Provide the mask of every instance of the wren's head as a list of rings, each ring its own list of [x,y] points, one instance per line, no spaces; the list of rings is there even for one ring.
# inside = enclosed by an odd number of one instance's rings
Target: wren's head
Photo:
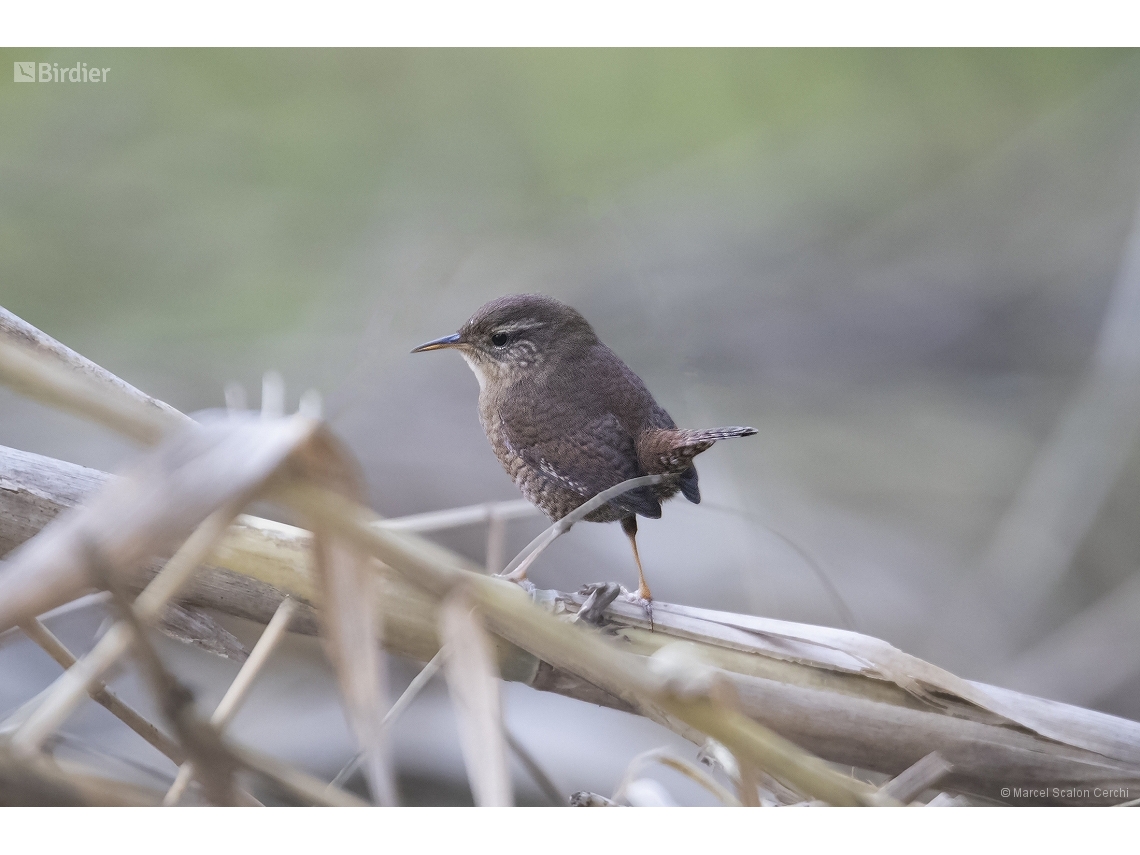
[[[550,297],[532,294],[504,296],[485,304],[454,334],[425,343],[413,349],[413,353],[444,348],[457,348],[477,376],[482,389],[488,384],[508,384],[543,371],[548,365],[573,356],[598,341],[590,325],[576,310]]]

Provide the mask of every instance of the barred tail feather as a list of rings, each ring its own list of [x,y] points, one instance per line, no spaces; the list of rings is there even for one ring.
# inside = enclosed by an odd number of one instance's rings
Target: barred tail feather
[[[705,443],[710,443],[723,439],[753,435],[757,433],[757,429],[750,427],[731,426],[700,430],[677,430],[679,444],[683,446]]]
[[[640,437],[638,444],[638,459],[644,471],[649,474],[682,473],[689,469],[695,456],[711,447],[717,440],[756,434],[756,429],[749,427],[723,427],[703,430],[662,429],[647,431]],[[693,482],[686,496],[692,501],[699,501],[699,493],[696,489],[695,470]]]

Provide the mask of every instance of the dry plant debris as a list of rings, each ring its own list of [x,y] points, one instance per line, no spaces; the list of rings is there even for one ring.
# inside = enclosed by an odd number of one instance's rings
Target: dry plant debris
[[[0,632],[21,625],[46,646],[53,643],[36,625],[36,617],[100,587],[114,591],[124,617],[80,660],[55,650],[66,672],[46,694],[0,729],[0,783],[21,776],[40,783],[44,799],[68,803],[100,800],[49,758],[40,748],[84,695],[101,693],[100,676],[131,648],[141,661],[209,797],[222,803],[242,798],[232,776],[239,769],[262,775],[306,803],[355,803],[350,795],[221,738],[225,715],[205,723],[187,717],[177,683],[148,648],[142,628],[159,626],[170,605],[229,574],[244,580],[243,603],[258,601],[259,614],[287,594],[315,609],[376,802],[396,801],[385,735],[386,702],[381,644],[425,662],[440,653],[459,717],[470,781],[480,804],[509,804],[511,795],[499,698],[498,675],[639,712],[703,746],[711,738],[737,796],[687,761],[660,753],[638,760],[668,762],[730,803],[757,804],[763,794],[836,804],[892,804],[925,782],[985,796],[1001,774],[1140,784],[1140,725],[963,680],[858,633],[656,603],[651,625],[643,609],[617,599],[518,589],[401,526],[389,524],[364,507],[356,465],[321,423],[305,415],[254,418],[240,415],[195,424],[8,314],[0,316],[0,378],[21,391],[94,420],[153,447],[122,477],[104,481],[84,503],[64,512],[0,563]],[[759,722],[784,722],[780,729],[840,764],[857,754],[861,767],[898,773],[919,762],[896,786],[879,789],[845,774]],[[239,514],[254,498],[276,501],[306,520],[311,533]],[[554,524],[507,568],[523,569],[575,519]],[[106,801],[153,803],[162,797],[107,789]],[[150,578],[132,605],[122,593]],[[935,750],[947,758],[942,765],[924,758]]]

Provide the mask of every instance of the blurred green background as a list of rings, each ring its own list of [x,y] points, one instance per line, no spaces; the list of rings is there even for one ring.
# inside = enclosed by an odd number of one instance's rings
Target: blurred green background
[[[1073,50],[116,50],[4,50],[4,69],[17,59],[111,67],[108,83],[0,85],[2,190],[0,268],[7,307],[68,341],[92,345],[109,338],[125,350],[149,352],[156,371],[168,366],[221,373],[258,343],[331,324],[360,335],[358,319],[393,291],[407,304],[409,282],[369,280],[351,268],[362,252],[397,229],[456,229],[471,241],[506,233],[519,240],[598,220],[609,207],[705,157],[717,159],[718,179],[765,166],[775,172],[769,195],[828,197],[849,230],[934,187],[1090,86],[1128,58],[1128,52]],[[335,383],[344,370],[320,342],[321,358],[300,383]],[[803,187],[781,173],[788,167],[822,172]],[[206,382],[194,405],[213,402]]]
[[[285,376],[290,411],[305,388],[319,389],[335,428],[364,463],[377,510],[394,515],[517,496],[477,426],[475,380],[455,354],[407,355],[412,345],[454,331],[483,301],[507,292],[545,291],[578,307],[684,427],[752,423],[761,434],[701,456],[703,505],[671,504],[640,538],[653,591],[665,600],[835,625],[841,618],[816,573],[822,567],[865,631],[970,677],[1140,718],[1140,603],[1135,391],[1140,378],[1129,361],[1102,396],[1083,394],[1114,316],[1130,339],[1132,281],[1122,274],[1140,186],[1140,57],[1135,50],[435,50],[168,50],[1,49],[3,74],[16,60],[110,67],[106,84],[0,83],[0,304],[119,375],[185,411],[221,406],[224,383],[242,382],[254,407],[264,370]],[[553,747],[596,712],[511,686],[508,703],[533,747],[573,789],[611,789],[630,755],[667,738],[646,722],[607,725],[624,735],[592,753]],[[132,449],[99,430],[0,392],[0,443],[106,469],[122,466]],[[579,526],[545,556],[533,577],[544,588],[636,576],[617,527]],[[399,757],[433,795],[463,779],[455,745],[430,762],[420,744]],[[337,747],[305,755],[313,768],[335,771],[348,737],[339,729]],[[482,560],[482,532],[453,532],[442,540]],[[9,680],[12,704],[51,672]],[[514,525],[509,544],[520,548],[542,523]]]

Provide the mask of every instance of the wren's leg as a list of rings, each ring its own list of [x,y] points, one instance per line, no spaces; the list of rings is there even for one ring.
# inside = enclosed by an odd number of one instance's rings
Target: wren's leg
[[[646,601],[652,601],[652,596],[650,590],[645,580],[636,542],[637,527],[636,516],[630,515],[621,519],[622,528],[630,540],[639,574],[639,580],[638,597]]]

